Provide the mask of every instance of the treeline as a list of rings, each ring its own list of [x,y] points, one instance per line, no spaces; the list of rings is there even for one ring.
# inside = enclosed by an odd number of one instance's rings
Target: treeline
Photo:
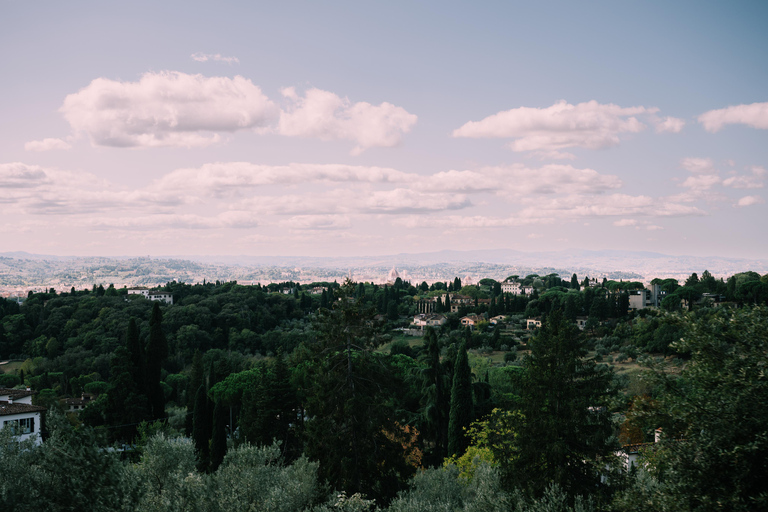
[[[319,283],[324,293],[314,295],[295,283],[244,287],[235,283],[167,284],[176,304],[169,307],[110,287],[59,294],[31,294],[21,306],[11,301],[1,302],[3,343],[29,356],[17,374],[0,375],[0,385],[30,384],[38,393],[34,400],[53,409],[61,408],[59,397],[87,392],[99,395],[77,416],[69,415],[75,434],[92,431],[106,441],[142,445],[152,429],[187,436],[198,480],[214,487],[229,457],[256,457],[236,454],[250,446],[271,446],[275,440],[283,470],[312,461],[314,484],[374,499],[379,506],[394,505],[420,488],[421,469],[455,463],[458,468],[430,472],[430,485],[466,485],[478,471],[497,485],[488,491],[498,503],[531,505],[547,496],[574,507],[578,495],[600,507],[619,507],[622,499],[654,493],[655,486],[673,494],[662,478],[677,478],[668,464],[685,458],[671,446],[656,471],[639,480],[626,480],[614,466],[618,442],[649,442],[660,425],[671,439],[692,441],[716,427],[684,411],[691,392],[704,401],[710,384],[716,393],[742,389],[749,400],[764,398],[760,372],[721,376],[720,370],[737,371],[737,364],[708,368],[704,374],[690,371],[716,361],[745,361],[759,370],[765,363],[766,312],[749,305],[768,301],[760,294],[766,280],[755,273],[740,273],[726,281],[710,279],[706,271],[700,280],[694,275],[682,286],[663,280],[669,297],[682,288],[704,290],[733,287],[733,300],[718,308],[707,302],[694,303],[689,314],[675,309],[624,311],[624,299],[638,284],[607,281],[584,289],[574,275],[567,288],[550,276],[527,276],[535,291],[529,296],[500,295],[500,283],[489,279],[474,287],[455,282],[416,287],[400,280],[385,288],[365,283]],[[426,329],[421,343],[397,342],[384,352],[394,326],[403,324],[419,302],[444,291],[473,296],[477,302],[463,306],[441,329]],[[613,355],[654,364],[662,353],[686,364],[676,381],[660,370],[646,379],[614,375],[603,361]],[[457,325],[463,312],[487,313],[512,301],[518,311],[508,315],[507,327],[481,325],[472,332]],[[543,326],[532,338],[519,324],[528,316],[542,316]],[[750,421],[736,440],[719,431],[723,443],[741,442],[761,428]],[[507,350],[506,364],[492,364],[479,355],[494,349]],[[580,332],[572,320],[587,311],[591,324]],[[314,492],[299,508],[324,505]],[[126,454],[136,464],[147,456],[143,449]],[[755,457],[766,452],[758,440],[748,448]],[[48,450],[57,430],[51,426],[43,449]],[[454,493],[458,503],[470,503],[475,497]],[[685,459],[694,475],[699,462]],[[513,357],[519,347],[527,356]],[[741,408],[732,414],[754,414]]]
[[[768,308],[705,308],[678,316],[684,333],[674,346],[682,358],[671,365],[649,361],[644,385],[632,394],[621,393],[610,368],[585,357],[586,339],[559,311],[552,312],[529,344],[530,354],[519,364],[489,379],[493,409],[483,402],[484,377],[472,378],[463,341],[449,366],[436,348],[440,343],[434,331],[425,336],[427,349],[418,362],[374,351],[380,340],[374,312],[349,299],[350,285],[335,309],[321,311],[316,339],[306,341],[292,355],[220,378],[215,374],[197,377],[200,383],[193,408],[192,440],[177,435],[170,420],[143,423],[129,452],[123,454],[104,448],[104,429],[73,425],[53,413],[46,442],[40,448],[0,439],[0,503],[42,510],[356,510],[560,510],[764,510],[768,502],[764,489],[768,451],[768,411],[756,405],[768,401],[765,367],[768,360]],[[644,458],[629,472],[622,469],[618,438],[638,443],[660,428],[661,440],[643,445]],[[408,399],[400,385],[417,382],[417,417],[408,422]],[[216,441],[217,420],[226,427],[227,417],[240,417],[240,426],[222,443]],[[445,463],[427,464],[425,450],[444,444]],[[213,402],[211,438],[198,434],[209,420],[207,399]],[[205,372],[204,356],[198,356],[195,373]],[[222,413],[240,402],[240,413]]]

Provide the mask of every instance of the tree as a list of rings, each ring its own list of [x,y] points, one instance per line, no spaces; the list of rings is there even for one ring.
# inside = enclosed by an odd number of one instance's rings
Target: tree
[[[514,445],[516,457],[502,463],[507,477],[511,481],[540,495],[549,484],[556,484],[573,496],[591,494],[600,486],[600,477],[613,448],[609,442],[612,430],[607,404],[615,392],[612,386],[612,373],[607,366],[597,366],[593,360],[585,360],[586,350],[579,336],[578,328],[564,319],[560,311],[556,310],[549,315],[538,333],[528,344],[532,353],[524,358],[522,371],[514,375],[518,395]]]
[[[467,342],[465,339],[459,348],[454,365],[453,379],[450,404],[450,414],[448,428],[448,455],[462,455],[469,444],[466,431],[474,417],[472,393],[471,371],[468,363],[467,350]]]
[[[226,432],[227,416],[227,412],[220,402],[216,402],[214,409],[213,416],[212,434],[210,460],[210,468],[211,472],[215,472],[219,467],[223,461],[227,448],[227,436]]]
[[[207,468],[210,456],[210,447],[209,442],[212,433],[211,416],[208,397],[205,384],[201,384],[196,393],[195,404],[193,418],[193,430],[192,435],[198,457],[198,467],[201,471]]]
[[[320,462],[319,474],[335,488],[344,490],[350,494],[362,492],[372,497],[385,500],[392,497],[405,486],[405,481],[414,469],[406,463],[403,445],[403,432],[396,422],[398,418],[392,402],[398,391],[398,383],[394,381],[385,363],[385,356],[379,355],[374,351],[383,341],[374,322],[375,312],[370,306],[353,299],[354,285],[347,279],[339,291],[339,300],[335,301],[331,310],[320,310],[315,327],[318,337],[299,349],[298,364],[307,417],[312,419],[305,423],[304,435],[307,456]]]
[[[575,272],[572,276],[571,281],[571,288],[577,290],[577,292],[580,288],[578,279],[576,274]]]
[[[152,419],[163,419],[165,415],[164,407],[165,403],[164,393],[160,384],[161,380],[161,376],[162,364],[168,355],[168,345],[162,327],[162,314],[160,310],[160,306],[158,302],[154,302],[152,314],[150,320],[150,330],[147,351],[147,362],[146,366],[147,384],[147,391],[151,407]]]
[[[422,361],[425,366],[421,372],[422,380],[423,414],[428,430],[423,431],[423,434],[427,434],[435,446],[434,459],[439,462],[446,456],[448,424],[450,405],[445,372],[440,359],[440,348],[437,336],[433,328],[429,326],[425,329],[424,338],[425,349]]]
[[[126,345],[130,355],[132,366],[132,377],[139,392],[146,394],[146,381],[145,370],[146,364],[144,350],[139,339],[139,334],[135,318],[131,317],[129,321],[126,337]]]
[[[689,315],[686,322],[687,333],[672,346],[678,352],[689,355],[690,359],[679,372],[671,373],[660,368],[652,374],[663,393],[659,397],[659,415],[671,417],[679,428],[666,431],[658,450],[649,461],[652,475],[663,483],[663,500],[669,510],[765,510],[768,506],[768,494],[764,491],[768,473],[768,410],[760,405],[768,403],[768,381],[765,374],[768,350],[768,310],[764,307],[746,308],[735,310],[717,308],[695,318]]]

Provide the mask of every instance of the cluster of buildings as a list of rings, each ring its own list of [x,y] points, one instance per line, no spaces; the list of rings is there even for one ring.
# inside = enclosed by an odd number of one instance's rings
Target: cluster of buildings
[[[141,295],[150,300],[155,301],[161,301],[172,306],[173,302],[173,297],[172,293],[168,292],[161,291],[155,290],[151,290],[145,287],[134,287],[127,290],[128,295]]]

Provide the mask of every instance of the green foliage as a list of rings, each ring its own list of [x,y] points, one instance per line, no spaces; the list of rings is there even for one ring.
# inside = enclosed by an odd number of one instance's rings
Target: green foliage
[[[392,497],[403,485],[413,469],[405,462],[405,453],[400,442],[402,435],[391,398],[397,395],[397,385],[383,360],[373,351],[383,341],[376,333],[373,320],[375,312],[370,308],[351,299],[354,289],[349,279],[339,291],[340,299],[334,303],[333,310],[320,310],[317,327],[318,337],[316,342],[307,344],[299,361],[306,411],[311,420],[306,422],[304,435],[307,456],[320,462],[320,476],[334,486],[353,494],[359,492],[378,499]]]
[[[474,419],[474,409],[472,391],[471,373],[467,356],[467,345],[465,340],[459,348],[454,365],[453,380],[451,391],[449,424],[448,422],[448,455],[455,455],[464,453],[469,444],[465,431]]]
[[[768,508],[768,494],[765,490],[768,473],[765,463],[768,458],[768,410],[760,405],[768,402],[768,381],[765,370],[768,363],[768,309],[756,307],[731,311],[718,308],[698,317],[687,317],[687,333],[675,346],[675,350],[689,355],[690,360],[675,378],[668,373],[659,371],[653,375],[664,392],[659,398],[659,414],[674,417],[675,423],[665,433],[665,439],[652,461],[652,474],[665,483],[664,501],[671,510],[755,510]]]
[[[222,463],[227,450],[227,439],[226,426],[228,417],[227,410],[218,401],[215,405],[213,413],[212,438],[211,442],[210,471],[216,471]]]
[[[586,353],[577,328],[568,322],[556,311],[548,317],[538,334],[528,344],[531,352],[523,361],[523,371],[515,375],[519,397],[516,407],[514,450],[516,457],[501,462],[509,481],[540,495],[550,483],[555,483],[571,496],[591,493],[600,487],[600,476],[611,453],[610,437],[612,433],[610,418],[606,406],[615,392],[612,387],[612,375],[606,366],[597,366],[593,361],[583,359]]]

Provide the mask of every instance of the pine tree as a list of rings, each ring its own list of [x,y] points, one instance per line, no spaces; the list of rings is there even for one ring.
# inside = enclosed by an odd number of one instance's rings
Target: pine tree
[[[467,343],[465,339],[458,350],[454,366],[450,405],[450,415],[448,427],[448,455],[462,455],[468,446],[468,440],[464,431],[469,426],[474,417],[472,394],[471,371],[468,363],[467,350]]]

